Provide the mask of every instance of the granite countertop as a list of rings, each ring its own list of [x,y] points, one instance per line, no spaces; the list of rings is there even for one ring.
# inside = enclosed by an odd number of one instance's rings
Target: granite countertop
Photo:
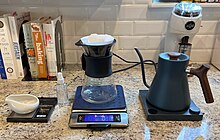
[[[68,123],[71,110],[71,106],[75,93],[76,87],[81,85],[84,77],[84,73],[78,65],[72,65],[67,67],[67,68],[63,73],[66,82],[68,86],[68,92],[71,103],[69,106],[62,107],[56,106],[54,111],[48,123],[7,123],[6,118],[11,112],[8,106],[4,101],[7,96],[11,94],[20,94],[29,93],[37,96],[50,97],[55,97],[56,95],[55,87],[56,83],[55,81],[21,81],[21,79],[13,80],[4,80],[0,81],[0,139],[5,140],[17,139],[21,140],[22,139],[41,140],[56,139],[67,140],[71,139],[76,140],[80,139],[101,140],[126,140],[130,139],[135,140],[150,139],[154,140],[163,139],[183,140],[200,139],[220,139],[220,110],[220,72],[212,66],[208,74],[208,76],[215,102],[211,104],[206,104],[202,92],[198,78],[194,76],[189,78],[189,86],[191,94],[191,97],[204,113],[203,120],[201,121],[147,121],[141,104],[138,95],[140,89],[146,89],[142,81],[140,68],[138,67],[128,70],[124,72],[116,73],[112,76],[115,78],[115,84],[119,84],[123,86],[126,100],[129,117],[129,127],[124,129],[108,129],[101,131],[96,131],[89,129],[71,129],[68,127]],[[147,82],[151,81],[155,73],[153,67],[149,66],[147,69]],[[123,65],[114,65],[113,68],[118,69],[124,67]]]

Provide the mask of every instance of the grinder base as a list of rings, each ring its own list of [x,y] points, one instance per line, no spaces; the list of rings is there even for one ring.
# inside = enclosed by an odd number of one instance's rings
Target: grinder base
[[[154,107],[151,105],[146,101],[146,97],[148,93],[148,90],[140,90],[139,92],[139,96],[145,113],[147,120],[152,121],[198,121],[202,120],[204,112],[203,114],[199,109],[195,104],[191,99],[191,103],[189,109],[185,110],[186,111],[170,112],[166,111],[158,109],[159,108]]]

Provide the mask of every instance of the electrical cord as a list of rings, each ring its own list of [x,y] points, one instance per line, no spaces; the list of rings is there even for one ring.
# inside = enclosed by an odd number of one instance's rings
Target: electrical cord
[[[157,63],[153,62],[155,61],[149,60],[144,60],[144,64],[153,65],[155,69],[156,72],[157,67]],[[125,62],[128,63],[132,63],[139,64],[142,62],[137,62],[125,60],[125,59],[114,53],[113,54],[113,55]],[[133,65],[133,67],[137,66],[138,65]],[[151,63],[146,63],[146,62],[150,62]],[[131,68],[132,68],[132,67],[131,66]]]
[[[114,53],[112,54],[121,60],[127,63],[128,63],[132,64],[130,63],[135,64],[130,66],[129,67],[114,71],[113,72],[113,73],[117,73],[120,72],[125,71],[134,67],[139,66],[137,65],[141,64],[141,62],[137,62],[125,60],[125,59]],[[155,69],[156,72],[157,67],[157,63],[153,62],[155,61],[149,60],[144,60],[144,64],[153,65]]]
[[[144,85],[148,88],[149,88],[151,87],[147,84],[145,76],[144,63],[143,57],[142,56],[138,48],[134,48],[139,57],[140,61],[141,61],[141,65],[142,75]]]

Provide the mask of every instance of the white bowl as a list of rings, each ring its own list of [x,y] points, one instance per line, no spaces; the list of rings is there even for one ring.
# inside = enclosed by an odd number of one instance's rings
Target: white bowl
[[[9,105],[10,109],[19,114],[26,114],[31,112],[35,110],[39,105],[39,100],[36,96],[29,94],[15,94],[13,95],[8,95],[10,96],[6,97],[5,102]]]

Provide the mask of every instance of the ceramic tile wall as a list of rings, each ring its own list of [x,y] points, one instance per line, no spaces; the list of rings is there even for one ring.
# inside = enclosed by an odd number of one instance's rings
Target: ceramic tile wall
[[[113,49],[114,52],[119,55],[128,60],[132,60],[133,61],[138,60],[137,56],[133,48],[138,47],[141,51],[145,59],[150,59],[157,60],[158,54],[163,51],[164,42],[169,22],[169,18],[172,8],[148,8],[148,0],[61,0],[0,0],[0,14],[15,10],[20,11],[31,11],[32,18],[38,17],[43,15],[48,16],[52,16],[63,15],[64,44],[66,56],[66,63],[70,64],[79,63],[82,52],[81,48],[75,46],[74,43],[78,41],[82,37],[91,33],[110,34],[114,36],[117,42]],[[193,40],[191,59],[195,62],[202,63],[206,63],[210,62],[213,46],[215,41],[216,27],[217,22],[220,17],[220,12],[219,8],[203,8],[203,18],[200,30]],[[124,63],[116,58],[113,58],[114,63]]]

